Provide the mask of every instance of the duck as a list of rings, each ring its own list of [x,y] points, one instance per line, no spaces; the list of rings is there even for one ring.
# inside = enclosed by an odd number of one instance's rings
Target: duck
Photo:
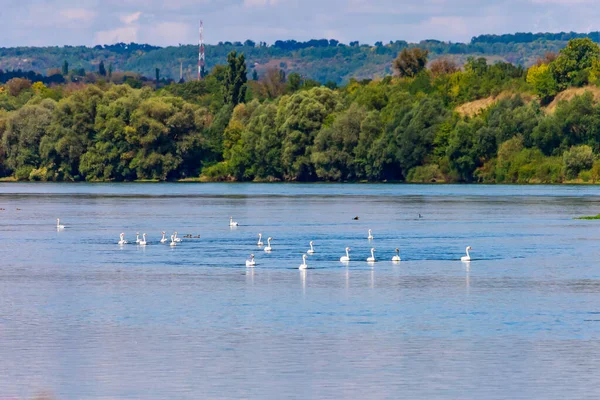
[[[368,240],[373,240],[374,238],[372,234],[372,230],[370,228],[368,231]]]
[[[254,267],[256,265],[254,257],[254,254],[250,254],[249,260],[248,258],[246,261],[246,267]]]
[[[309,254],[314,254],[315,252],[314,248],[313,247],[313,241],[311,241],[309,242],[310,248],[307,252]]]
[[[232,227],[237,227],[239,225],[238,222],[233,221],[233,217],[231,215],[230,217],[230,221],[229,226]]]
[[[65,228],[65,226],[60,224],[60,220],[61,219],[57,218],[57,223],[56,228],[59,230],[61,230]]]
[[[121,233],[120,236],[120,240],[118,242],[119,245],[124,245],[129,243],[124,239],[125,234],[123,233]]]
[[[165,231],[162,231],[162,237],[160,241],[160,243],[165,243],[167,242],[166,233]]]

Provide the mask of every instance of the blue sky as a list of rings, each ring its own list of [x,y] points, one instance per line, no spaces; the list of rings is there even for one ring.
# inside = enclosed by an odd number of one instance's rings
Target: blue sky
[[[410,41],[433,39],[456,41],[468,41],[472,36],[484,33],[510,33],[520,31],[571,31],[586,32],[600,29],[600,8],[595,0],[393,0],[98,0],[1,0],[0,16],[2,23],[0,46],[90,45],[132,41],[160,45],[190,44],[197,41],[198,20],[204,19],[206,43],[251,39],[270,42],[279,39],[333,38],[346,42],[358,40],[363,44],[400,39]]]

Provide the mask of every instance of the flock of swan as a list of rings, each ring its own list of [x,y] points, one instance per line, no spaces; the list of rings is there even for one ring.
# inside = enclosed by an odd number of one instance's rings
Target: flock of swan
[[[162,231],[161,245],[169,241],[169,246],[175,246],[183,240],[176,235],[179,233],[175,232],[170,236],[170,242],[166,236],[166,232]],[[315,255],[314,242],[310,240],[309,244],[310,248],[302,256],[302,264],[299,265],[298,269],[307,269],[307,255]],[[147,234],[143,233],[141,239],[138,231],[135,243],[140,246],[145,246],[148,244],[147,239]],[[351,248],[345,247],[345,255],[340,257],[339,261],[346,264],[351,261],[350,254]],[[376,248],[370,248],[371,256],[366,259],[367,263],[372,264],[378,261],[375,256]],[[471,262],[471,257],[469,251],[472,250],[471,246],[466,246],[466,255],[461,257],[461,262]],[[250,254],[249,258],[246,261],[246,267],[256,267],[256,262],[254,254]],[[262,250],[267,253],[272,252],[271,241],[274,239],[271,237],[267,237],[267,245]],[[125,233],[121,233],[117,244],[122,246],[130,243],[125,238]],[[395,248],[395,255],[391,258],[391,262],[398,263],[401,261],[398,248]],[[262,239],[262,234],[258,232],[258,237],[257,246],[260,248],[264,246]],[[239,226],[238,222],[233,221],[233,217],[230,217],[229,227],[235,227]],[[60,219],[57,218],[56,230],[64,230],[65,226],[60,224]],[[374,238],[371,228],[369,229],[367,238],[370,243]],[[187,235],[188,239],[194,236]]]

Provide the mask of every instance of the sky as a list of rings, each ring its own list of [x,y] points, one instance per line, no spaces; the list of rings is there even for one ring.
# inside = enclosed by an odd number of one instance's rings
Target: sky
[[[337,39],[345,43],[356,40],[370,45],[377,41],[404,40],[411,42],[429,39],[468,43],[472,36],[488,33],[543,32],[575,31],[582,32],[600,30],[600,8],[595,0],[323,0],[0,0],[0,47],[26,46],[84,45],[109,44],[119,42],[147,43],[161,46],[198,43],[198,20],[204,21],[206,43],[215,44],[220,41],[242,41],[249,39],[271,43],[279,39],[309,40],[315,38]]]

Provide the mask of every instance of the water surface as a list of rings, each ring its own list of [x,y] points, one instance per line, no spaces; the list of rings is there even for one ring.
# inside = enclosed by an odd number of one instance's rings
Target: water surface
[[[141,398],[145,399],[279,399],[283,398],[348,399],[418,398],[439,399],[531,399],[598,398],[600,357],[600,221],[572,220],[576,216],[600,213],[600,188],[589,186],[529,186],[258,184],[0,184],[0,333],[0,398],[29,398],[44,392],[60,399]],[[158,243],[161,230],[202,236],[172,248]],[[148,233],[149,246],[116,245],[120,231],[132,242],[136,232]],[[256,245],[257,233],[273,237],[273,252],[267,255]],[[297,270],[311,239],[317,253],[308,258],[309,271]],[[471,265],[458,262],[468,244],[473,248]],[[257,268],[247,270],[243,263],[250,253],[256,254]],[[348,267],[338,261],[347,245],[352,248]],[[365,262],[374,246],[379,262],[373,267]],[[396,247],[401,248],[402,263],[389,263]],[[55,230],[57,216],[67,227],[63,232]],[[229,229],[229,215],[241,224]],[[376,239],[366,240],[369,227]]]

